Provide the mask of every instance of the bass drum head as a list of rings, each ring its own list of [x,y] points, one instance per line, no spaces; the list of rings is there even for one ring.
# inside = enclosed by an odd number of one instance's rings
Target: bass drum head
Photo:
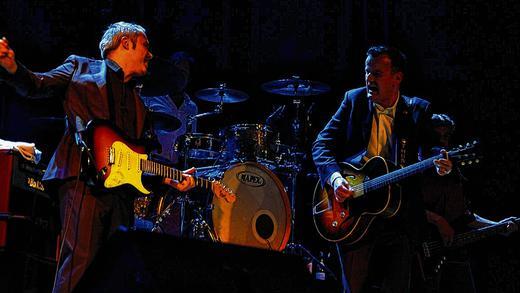
[[[237,201],[230,203],[221,197],[213,196],[213,209],[212,214],[213,228],[217,238],[222,242],[279,251],[283,250],[288,242],[291,230],[291,211],[288,197],[280,180],[267,168],[257,163],[245,162],[233,166],[225,172],[221,182],[235,192]]]

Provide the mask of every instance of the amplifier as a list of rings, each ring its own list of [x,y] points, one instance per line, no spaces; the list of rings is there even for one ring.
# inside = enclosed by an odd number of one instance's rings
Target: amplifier
[[[49,195],[42,182],[45,166],[35,164],[26,160],[16,152],[1,149],[0,154],[0,265],[0,283],[4,292],[50,292],[52,288],[52,281],[56,266],[56,240],[58,233],[58,210],[53,199]]]
[[[42,165],[38,165],[24,159],[17,153],[10,150],[0,150],[0,249],[5,248],[10,240],[7,238],[12,237],[13,241],[20,237],[24,232],[31,233],[39,231],[45,234],[50,228],[51,220],[55,213],[54,204],[48,193],[46,191],[42,179],[46,167]],[[13,231],[15,225],[21,225],[25,228],[20,231]],[[32,231],[25,231],[28,229]]]

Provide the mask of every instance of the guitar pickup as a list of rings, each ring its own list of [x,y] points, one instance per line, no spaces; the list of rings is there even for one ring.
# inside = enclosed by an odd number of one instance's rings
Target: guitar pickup
[[[115,151],[113,147],[110,147],[109,152],[108,164],[111,165],[115,163]]]

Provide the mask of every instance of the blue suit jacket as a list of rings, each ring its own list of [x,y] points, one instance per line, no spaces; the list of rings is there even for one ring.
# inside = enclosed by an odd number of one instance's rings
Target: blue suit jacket
[[[318,135],[313,145],[312,154],[322,185],[326,185],[326,180],[335,172],[341,170],[337,162],[348,162],[355,165],[360,165],[369,142],[373,115],[375,111],[373,104],[367,96],[366,87],[347,91],[339,108],[325,127]],[[406,139],[407,150],[406,164],[416,161],[422,145],[426,145],[431,114],[429,104],[426,100],[416,97],[401,96],[398,103],[394,120],[394,127],[392,138],[394,147],[391,151],[391,157],[387,159],[394,163],[401,162],[400,151],[401,140]]]

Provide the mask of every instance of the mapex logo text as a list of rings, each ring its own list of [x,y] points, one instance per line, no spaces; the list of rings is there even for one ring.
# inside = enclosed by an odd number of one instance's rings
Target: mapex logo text
[[[241,172],[237,174],[237,179],[241,182],[250,186],[257,187],[263,186],[265,184],[265,180],[260,176],[254,173],[246,171]]]

